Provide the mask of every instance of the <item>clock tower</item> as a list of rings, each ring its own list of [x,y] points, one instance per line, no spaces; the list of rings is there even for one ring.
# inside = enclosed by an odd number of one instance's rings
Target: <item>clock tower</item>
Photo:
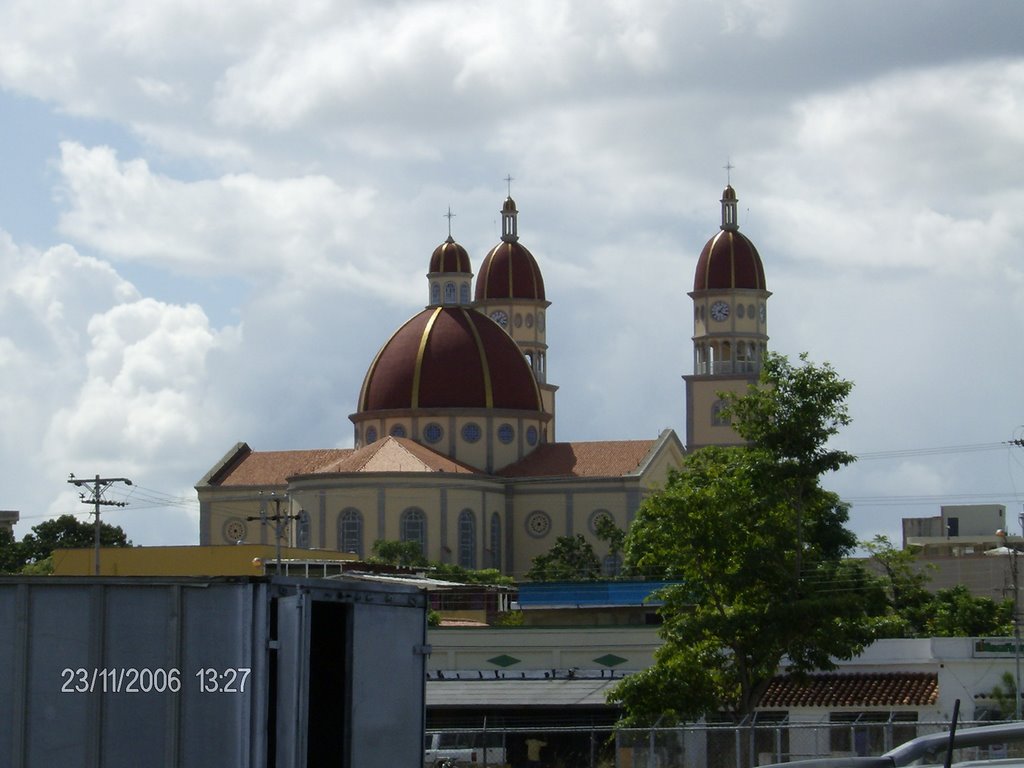
[[[703,247],[696,266],[693,289],[689,294],[693,301],[694,315],[693,350],[693,374],[683,376],[686,384],[686,447],[688,451],[711,445],[735,445],[743,443],[722,411],[724,404],[719,392],[745,393],[748,385],[757,381],[767,346],[767,301],[771,294],[767,289],[762,261],[753,243],[739,231],[737,216],[737,195],[730,184],[721,195],[722,219],[720,229]]]
[[[515,201],[508,195],[501,208],[502,231],[501,240],[484,258],[477,277],[474,306],[501,326],[519,346],[531,368],[541,393],[544,411],[552,417],[546,426],[545,441],[555,442],[555,393],[558,388],[547,380],[546,314],[551,302],[546,299],[543,278],[537,262],[528,249],[519,242],[518,229],[518,211]]]

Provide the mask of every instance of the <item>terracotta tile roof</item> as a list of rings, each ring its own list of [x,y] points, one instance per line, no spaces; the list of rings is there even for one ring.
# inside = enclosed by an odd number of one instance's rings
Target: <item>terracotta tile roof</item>
[[[244,451],[217,476],[211,479],[211,484],[224,487],[231,486],[248,486],[285,485],[288,477],[313,472],[318,468],[352,453],[354,449],[327,449],[255,452],[248,449]]]
[[[608,441],[561,443],[551,443],[542,445],[520,461],[505,468],[497,474],[504,477],[620,477],[636,470],[655,444],[655,440],[634,440],[630,441]]]
[[[316,473],[387,472],[427,472],[476,473],[474,469],[443,456],[407,438],[398,438],[389,436],[312,471]]]
[[[472,468],[441,455],[407,438],[395,438],[390,436],[361,449],[324,449],[256,452],[245,446],[233,457],[209,481],[211,485],[225,487],[284,485],[291,476],[324,473],[417,471],[483,474]],[[620,477],[636,470],[655,444],[655,440],[635,440],[631,441],[605,441],[543,444],[522,460],[497,473],[501,477]]]
[[[935,705],[938,695],[938,677],[936,673],[893,672],[845,674],[833,673],[812,675],[801,683],[786,675],[774,678],[759,705],[759,709],[789,709],[797,707],[813,707],[817,708],[918,706]]]

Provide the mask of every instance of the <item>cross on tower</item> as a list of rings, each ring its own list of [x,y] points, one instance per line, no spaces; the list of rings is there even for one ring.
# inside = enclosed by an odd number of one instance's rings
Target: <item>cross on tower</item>
[[[727,160],[727,164],[723,168],[727,170],[727,185],[731,185],[731,170],[736,167],[729,161],[731,160]]]
[[[452,212],[450,206],[449,206],[446,214],[442,215],[448,219],[448,236],[451,237],[451,220],[457,215]]]
[[[511,197],[511,182],[515,179],[509,173],[504,179],[507,183],[508,195],[506,196]]]

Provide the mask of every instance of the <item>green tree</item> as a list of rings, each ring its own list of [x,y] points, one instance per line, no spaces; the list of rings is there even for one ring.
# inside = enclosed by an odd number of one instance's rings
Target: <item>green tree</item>
[[[16,541],[13,533],[4,528],[0,528],[0,573],[16,573],[21,571],[25,564],[25,560],[22,547],[20,543]]]
[[[79,519],[72,515],[66,514],[33,526],[30,533],[26,534],[21,543],[22,552],[25,564],[33,564],[47,559],[55,549],[80,548],[89,548],[95,545],[95,527],[93,523]],[[121,527],[100,523],[100,545],[106,547],[120,547],[133,546]]]
[[[434,576],[445,580],[470,584],[501,585],[510,586],[514,585],[514,579],[501,573],[498,569],[493,568],[479,569],[468,569],[455,564],[430,561],[429,566]]]
[[[574,536],[562,536],[557,538],[553,547],[546,553],[533,558],[532,567],[525,576],[531,581],[592,581],[601,578],[600,563],[591,544],[579,533]]]
[[[925,629],[925,636],[934,637],[962,637],[1011,636],[1013,632],[1013,601],[1008,599],[997,603],[991,598],[973,596],[964,584],[958,584],[950,588],[938,590],[934,596]]]
[[[887,536],[877,535],[870,541],[860,544],[870,555],[870,561],[880,572],[889,608],[887,615],[880,619],[877,628],[878,637],[891,638],[908,638],[925,636],[927,622],[931,611],[934,597],[927,587],[930,580],[930,567],[919,563],[913,552],[906,549],[896,549]]]
[[[1017,703],[1016,700],[1017,690],[1016,681],[1014,675],[1009,672],[1004,672],[1001,678],[1001,682],[995,685],[989,695],[994,701],[1003,719],[1011,719],[1015,716]]]
[[[932,593],[927,587],[930,577],[928,564],[919,563],[912,550],[897,550],[885,536],[876,536],[872,541],[861,544],[869,552],[874,563],[881,571],[889,609],[876,628],[878,637],[955,637],[1006,636],[1012,634],[1012,600],[995,601],[990,598],[974,596],[964,585],[958,585]]]
[[[597,518],[595,525],[595,534],[597,539],[608,544],[609,552],[609,557],[615,564],[620,564],[620,557],[625,544],[626,532],[617,526],[610,515],[602,515]],[[613,578],[625,576],[627,572],[620,567],[616,572],[610,574]]]
[[[632,722],[642,723],[655,713],[665,722],[693,718],[718,710],[744,715],[753,710],[785,658],[789,671],[799,674],[834,667],[833,658],[851,658],[873,639],[874,618],[885,611],[885,599],[878,582],[857,564],[845,559],[857,542],[846,526],[848,510],[836,495],[820,487],[820,475],[854,461],[852,455],[829,448],[827,443],[848,420],[845,402],[851,387],[827,365],[815,366],[803,356],[797,368],[778,355],[768,355],[759,381],[743,396],[726,396],[737,432],[750,443],[739,447],[710,447],[690,453],[681,472],[672,474],[664,490],[645,500],[626,538],[626,565],[638,573],[682,582],[660,591],[663,644],[650,671],[617,686],[610,698],[621,701]],[[648,699],[673,704],[671,711],[648,707]]]
[[[425,566],[429,563],[424,556],[420,542],[416,541],[398,541],[381,539],[375,541],[372,546],[372,559],[389,565],[411,567]]]

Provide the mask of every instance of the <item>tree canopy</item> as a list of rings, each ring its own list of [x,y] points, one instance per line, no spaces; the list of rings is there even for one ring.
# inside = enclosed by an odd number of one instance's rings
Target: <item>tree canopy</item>
[[[998,602],[986,596],[975,596],[962,584],[932,592],[928,588],[930,577],[928,564],[919,562],[912,551],[896,549],[886,536],[877,536],[861,545],[871,554],[871,560],[880,571],[889,609],[877,625],[877,636],[890,638],[1007,636],[1013,633],[1013,599],[1005,599]]]
[[[696,718],[710,712],[731,712],[741,716],[753,710],[783,661],[794,674],[834,668],[833,658],[851,658],[873,639],[873,619],[886,609],[881,587],[862,567],[845,559],[857,543],[847,526],[847,506],[820,485],[821,474],[853,462],[852,455],[832,448],[827,443],[849,419],[845,402],[852,385],[841,379],[829,365],[813,365],[802,355],[799,367],[778,355],[767,355],[758,383],[741,396],[723,394],[737,431],[749,444],[735,447],[707,447],[689,454],[681,471],[671,475],[665,488],[644,501],[625,541],[625,565],[635,573],[681,582],[660,592],[663,646],[658,650],[654,667],[625,679],[611,694],[623,704],[629,721],[642,725],[656,713],[664,722]]]
[[[526,573],[526,578],[531,581],[592,581],[601,578],[601,569],[600,562],[591,544],[580,533],[573,536],[559,536],[549,551],[534,558],[531,569]]]
[[[68,514],[32,526],[31,532],[25,535],[21,542],[17,542],[12,534],[0,531],[0,569],[7,573],[31,572],[31,567],[44,562],[55,549],[94,547],[95,525]],[[131,542],[121,527],[100,523],[100,544],[105,547],[132,546]]]

